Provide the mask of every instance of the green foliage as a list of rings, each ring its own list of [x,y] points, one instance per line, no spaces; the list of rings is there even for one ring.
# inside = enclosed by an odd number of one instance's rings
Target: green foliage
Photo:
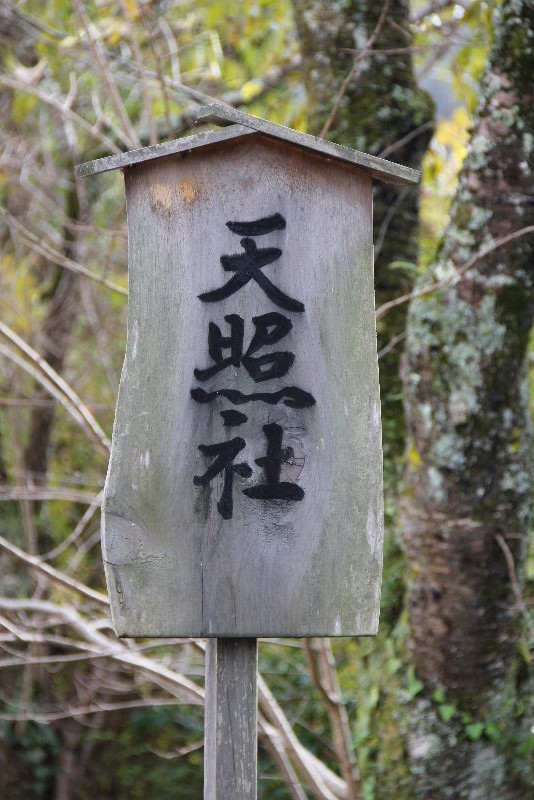
[[[202,744],[203,727],[202,714],[191,709],[186,712],[166,707],[151,707],[133,712],[130,717],[124,717],[122,725],[87,735],[85,739],[93,744],[93,755],[84,784],[79,794],[80,800],[90,800],[95,797],[113,797],[117,800],[143,800],[149,796],[161,800],[174,800],[177,796],[184,800],[195,800],[202,795]]]
[[[17,734],[13,723],[0,722],[0,742],[7,758],[4,765],[0,755],[0,764],[2,764],[2,788],[9,800],[25,800],[30,797],[34,800],[47,800],[52,794],[55,781],[60,743],[55,730],[49,727],[30,722],[25,725],[21,734]]]

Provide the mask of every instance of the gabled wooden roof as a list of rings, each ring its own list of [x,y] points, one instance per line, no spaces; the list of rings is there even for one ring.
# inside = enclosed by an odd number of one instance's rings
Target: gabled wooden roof
[[[420,175],[419,171],[289,128],[245,113],[221,103],[213,103],[200,108],[197,114],[197,123],[211,123],[224,126],[215,130],[210,130],[156,145],[102,158],[76,166],[76,176],[82,177],[116,169],[122,169],[147,161],[250,135],[258,134],[283,141],[295,147],[319,154],[328,160],[334,159],[369,172],[373,178],[396,184],[410,184],[418,182]]]

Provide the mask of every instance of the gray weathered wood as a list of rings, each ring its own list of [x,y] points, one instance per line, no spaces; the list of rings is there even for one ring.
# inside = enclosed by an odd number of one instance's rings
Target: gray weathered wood
[[[127,351],[122,375],[103,510],[103,549],[114,623],[120,636],[345,636],[377,633],[383,536],[380,413],[374,313],[371,179],[368,173],[319,156],[258,134],[199,149],[186,157],[163,158],[129,168],[125,172],[129,231],[130,298]],[[280,342],[259,352],[291,351],[296,357],[286,376],[255,384],[243,366],[230,366],[202,384],[192,374],[214,364],[208,353],[208,326],[211,321],[228,337],[227,315],[238,314],[245,320],[244,350],[252,340],[254,317],[281,310],[253,280],[219,303],[201,302],[197,295],[220,287],[232,276],[221,265],[220,256],[243,252],[239,237],[225,223],[254,220],[277,213],[285,217],[286,227],[256,238],[257,247],[278,247],[283,254],[262,271],[280,290],[304,303],[305,313],[284,312],[294,327]],[[234,407],[249,418],[238,428],[223,428],[220,412],[234,406],[221,396],[206,405],[193,401],[191,389],[280,392],[291,385],[312,394],[316,404],[306,408],[256,402]],[[224,486],[222,473],[206,486],[194,486],[193,477],[202,475],[213,462],[197,446],[223,442],[239,436],[246,442],[235,463],[249,464],[251,475],[234,475],[233,518],[224,520],[216,507]],[[305,493],[301,502],[251,499],[244,491],[265,482],[265,469],[256,462],[267,454],[264,425],[281,425],[285,454],[281,480],[298,485]]]
[[[336,143],[331,141],[292,129],[246,113],[227,105],[215,102],[200,108],[196,115],[197,122],[227,125],[231,123],[238,124],[252,128],[261,133],[281,139],[303,148],[311,150],[324,156],[340,160],[349,164],[356,165],[370,172],[374,178],[395,184],[408,184],[417,183],[420,178],[420,171]]]
[[[256,800],[257,792],[257,639],[212,639],[207,642],[206,653],[206,684],[204,754],[204,800]]]
[[[75,175],[80,178],[117,169],[123,169],[136,164],[190,151],[203,147],[210,146],[222,141],[252,134],[255,130],[239,125],[232,125],[225,128],[200,132],[193,135],[122,153],[105,157],[80,164],[75,167]]]
[[[417,183],[421,177],[419,171],[301,132],[277,124],[245,113],[229,106],[213,103],[200,109],[197,114],[197,122],[221,124],[229,127],[213,131],[206,131],[187,137],[83,163],[76,167],[76,176],[83,177],[116,169],[120,169],[154,159],[212,145],[222,140],[244,136],[254,131],[321,155],[327,159],[333,159],[368,171],[374,178],[396,184],[408,184]]]

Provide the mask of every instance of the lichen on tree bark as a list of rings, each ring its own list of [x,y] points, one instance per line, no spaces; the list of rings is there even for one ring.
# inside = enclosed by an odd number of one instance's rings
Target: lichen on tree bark
[[[409,565],[409,604],[412,650],[418,673],[428,686],[446,686],[447,696],[465,713],[504,725],[512,712],[520,624],[508,567],[498,538],[502,536],[521,575],[531,520],[532,440],[526,366],[527,350],[534,312],[534,237],[530,234],[492,252],[444,290],[412,301],[409,317],[404,382],[410,445],[404,509],[404,539]],[[534,106],[532,94],[534,10],[533,0],[509,0],[497,12],[494,44],[485,78],[470,150],[462,171],[451,219],[437,260],[422,281],[428,283],[460,267],[482,247],[515,230],[534,224],[534,182],[533,178]],[[417,796],[476,798],[484,785],[491,796],[521,798],[525,789],[502,747],[484,737],[472,744],[465,735],[459,747],[455,724],[440,726],[434,710],[419,704],[418,736],[436,737],[437,746],[412,751]],[[457,775],[454,794],[446,793],[446,776]],[[430,771],[421,767],[440,752],[440,764]],[[483,764],[484,779],[476,785],[477,763]],[[482,756],[489,747],[491,760]]]

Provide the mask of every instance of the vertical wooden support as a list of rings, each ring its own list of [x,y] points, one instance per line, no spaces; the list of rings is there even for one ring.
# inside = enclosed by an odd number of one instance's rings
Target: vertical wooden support
[[[216,638],[207,640],[206,653],[204,771],[204,800],[257,800],[257,638]]]

